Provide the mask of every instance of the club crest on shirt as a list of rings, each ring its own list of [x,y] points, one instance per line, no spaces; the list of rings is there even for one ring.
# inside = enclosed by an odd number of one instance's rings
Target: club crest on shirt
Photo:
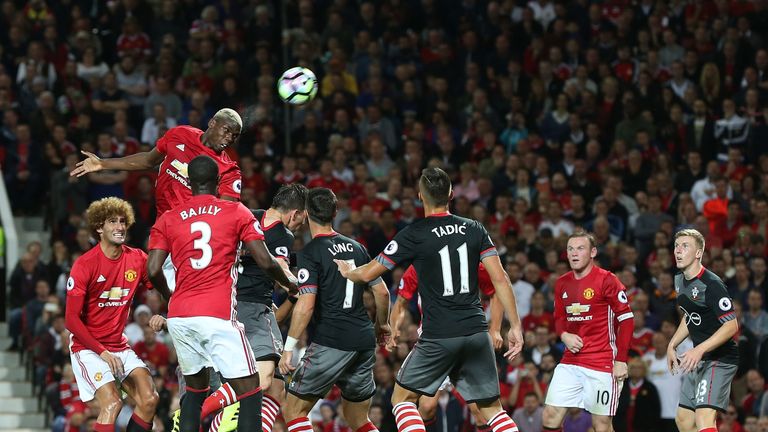
[[[593,288],[587,287],[583,292],[583,297],[588,300],[592,299],[593,298],[595,293]]]
[[[135,270],[131,269],[130,269],[126,271],[124,275],[125,279],[129,282],[133,282],[137,277],[137,273]]]
[[[393,240],[385,247],[384,252],[385,254],[390,255],[394,254],[398,249],[398,243],[394,240]]]
[[[97,372],[94,376],[95,381],[97,381],[98,382],[102,380],[103,376],[101,372]]]
[[[693,300],[698,298],[699,291],[697,287],[693,287],[691,292]]]

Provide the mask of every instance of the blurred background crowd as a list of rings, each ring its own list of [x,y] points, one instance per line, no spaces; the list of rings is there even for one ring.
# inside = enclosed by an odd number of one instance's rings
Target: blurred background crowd
[[[91,201],[106,196],[124,197],[134,205],[137,222],[130,232],[130,244],[143,247],[155,218],[154,173],[99,172],[79,179],[67,175],[86,149],[106,159],[149,150],[168,128],[185,123],[205,130],[210,115],[223,106],[238,109],[247,124],[236,148],[227,149],[243,170],[243,200],[250,208],[266,208],[279,185],[296,182],[332,188],[340,199],[335,229],[362,242],[376,255],[398,231],[422,215],[415,186],[422,167],[441,166],[454,178],[453,213],[483,221],[491,233],[512,280],[525,330],[525,355],[510,364],[498,361],[503,402],[522,432],[541,430],[541,405],[562,348],[553,333],[552,294],[554,279],[568,270],[563,239],[578,226],[593,231],[599,242],[599,264],[615,272],[628,290],[635,317],[630,378],[621,397],[615,430],[632,432],[672,430],[681,379],[666,372],[665,347],[678,322],[670,247],[675,230],[693,226],[707,236],[704,264],[725,280],[739,314],[741,363],[732,393],[733,405],[721,416],[720,431],[768,432],[768,400],[764,378],[768,372],[767,252],[768,216],[768,3],[764,0],[607,0],[603,1],[427,0],[114,0],[0,1],[0,164],[15,216],[43,216],[52,235],[51,245],[28,244],[9,281],[12,337],[34,362],[36,385],[51,409],[54,430],[86,430],[96,414],[79,401],[69,361],[63,315],[66,277],[73,261],[94,244],[81,215]],[[166,336],[147,330],[149,316],[164,313],[165,305],[155,292],[138,297],[127,334],[136,351],[152,368],[161,397],[156,430],[168,430],[168,414],[178,406],[174,350]],[[378,387],[370,417],[382,431],[395,431],[389,400],[396,371],[416,338],[418,311],[413,304],[396,353],[381,352],[374,371]],[[276,98],[276,77],[295,64],[317,73],[321,92],[310,105],[290,110]],[[462,398],[450,390],[441,394],[437,419],[440,432],[473,431],[474,427]],[[313,418],[317,432],[349,431],[336,409],[340,396],[332,391]],[[569,412],[565,431],[588,431],[590,418],[578,409]],[[394,297],[402,268],[388,279]],[[297,235],[296,250],[308,239]],[[126,406],[122,424],[131,416]]]

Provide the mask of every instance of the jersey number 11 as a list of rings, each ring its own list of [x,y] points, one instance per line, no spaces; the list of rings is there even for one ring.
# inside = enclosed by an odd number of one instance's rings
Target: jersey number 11
[[[443,281],[444,289],[443,296],[450,296],[454,295],[453,277],[450,254],[447,244],[439,252],[441,263]],[[457,249],[459,257],[460,277],[460,294],[466,294],[470,292],[469,285],[467,244],[463,243]]]

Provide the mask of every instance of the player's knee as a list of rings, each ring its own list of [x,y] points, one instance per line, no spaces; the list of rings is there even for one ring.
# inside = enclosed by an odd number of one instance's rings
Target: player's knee
[[[260,384],[259,385],[264,392],[265,390],[265,392],[271,388],[273,380],[273,376],[272,375],[268,375],[262,376],[259,373],[259,380]]]
[[[437,407],[437,397],[421,397],[418,401],[418,410],[423,419],[432,419],[436,415]]]
[[[542,414],[543,426],[552,428],[559,427],[561,423],[562,419],[562,415],[559,408],[548,405],[545,405]]]
[[[675,418],[675,422],[678,429],[682,432],[686,432],[695,430],[696,426],[695,421],[695,417],[692,412],[687,412],[682,410],[678,410]]]
[[[100,408],[101,411],[106,413],[110,417],[118,415],[122,408],[123,403],[117,393],[114,393],[105,398],[101,401]]]
[[[142,410],[154,412],[156,409],[159,402],[159,396],[157,392],[153,390],[143,393],[138,399],[137,403],[141,408]]]

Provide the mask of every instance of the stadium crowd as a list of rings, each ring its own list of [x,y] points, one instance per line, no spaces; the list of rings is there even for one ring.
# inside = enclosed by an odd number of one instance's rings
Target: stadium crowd
[[[525,334],[525,355],[508,365],[499,355],[499,375],[505,406],[523,432],[541,431],[541,408],[549,379],[563,349],[554,336],[551,294],[555,278],[568,270],[563,240],[578,226],[594,232],[599,242],[599,263],[617,274],[628,290],[635,320],[629,383],[624,387],[615,426],[620,431],[672,430],[680,379],[666,371],[665,348],[677,324],[671,239],[678,228],[696,227],[708,240],[704,265],[725,280],[739,312],[741,364],[732,391],[733,405],[721,416],[720,431],[768,432],[767,368],[768,220],[768,6],[765,1],[542,0],[288,1],[284,27],[280,2],[223,0],[5,1],[0,9],[0,109],[0,165],[16,216],[43,216],[52,235],[50,260],[39,243],[28,244],[9,282],[13,348],[26,350],[34,361],[36,385],[47,398],[56,431],[87,430],[95,415],[78,400],[69,359],[63,309],[67,276],[73,261],[94,244],[82,216],[89,202],[107,196],[123,197],[133,204],[137,222],[130,232],[130,244],[143,247],[155,218],[154,173],[98,172],[79,179],[69,175],[85,149],[107,159],[150,149],[166,130],[181,123],[203,128],[217,108],[232,107],[242,114],[246,124],[238,145],[227,150],[242,170],[242,198],[249,208],[267,208],[278,186],[294,182],[331,188],[340,199],[335,228],[378,254],[397,231],[421,216],[415,182],[425,166],[442,166],[454,179],[453,213],[481,220],[492,235],[513,282]],[[159,294],[149,291],[139,298],[126,333],[137,354],[151,366],[160,397],[156,430],[169,430],[169,414],[178,407],[174,349],[165,335],[148,329],[149,318],[166,310]],[[374,370],[378,388],[370,418],[383,431],[396,431],[389,402],[395,373],[415,341],[419,316],[414,302],[397,351],[380,353]],[[297,64],[314,70],[320,82],[318,98],[307,106],[290,109],[276,97],[275,82],[281,71]],[[450,391],[440,398],[438,424],[443,432],[471,431],[474,427],[464,402]],[[317,432],[344,432],[348,429],[336,410],[340,396],[331,392],[313,418]],[[576,408],[569,413],[564,431],[588,431],[590,417]],[[394,297],[403,268],[387,280]],[[309,237],[297,235],[297,251]]]

